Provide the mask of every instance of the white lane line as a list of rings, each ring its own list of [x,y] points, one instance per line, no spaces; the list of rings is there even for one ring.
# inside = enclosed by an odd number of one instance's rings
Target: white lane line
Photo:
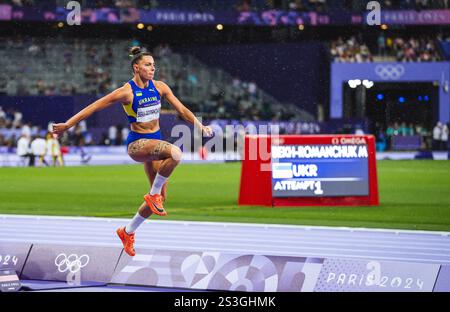
[[[262,232],[254,231],[249,232],[249,229],[232,230],[230,229],[223,230],[222,228],[221,233],[229,233],[229,235],[257,235],[257,236],[270,234],[272,236],[277,236],[282,235],[287,238],[291,235],[295,237],[299,235],[305,236],[310,236],[315,238],[326,237],[341,237],[346,239],[351,238],[368,238],[373,239],[374,237],[379,238],[384,238],[390,240],[399,240],[406,241],[410,240],[414,242],[418,240],[425,242],[444,241],[450,241],[450,237],[442,236],[441,235],[432,237],[419,235],[409,236],[411,235],[401,236],[394,234],[389,235],[376,233],[363,233],[365,234],[351,232],[345,233],[339,233],[339,236],[334,233],[327,233],[323,231],[319,232],[305,231],[297,231],[288,233],[274,230],[263,230]],[[57,229],[61,229],[65,231],[70,230],[79,231],[87,227],[91,231],[98,231],[104,229],[109,229],[120,226],[118,225],[101,225],[91,226],[88,224],[83,223],[77,224],[60,224],[55,226],[53,223],[49,224],[25,224],[21,223],[17,224],[1,224],[0,222],[1,228],[9,228],[16,229],[19,231],[24,228],[37,228],[39,229],[51,227]],[[198,229],[192,228],[188,226],[182,227],[177,227],[169,228],[157,226],[154,224],[146,224],[143,226],[151,227],[152,230],[172,232],[182,232],[188,235],[192,232],[209,235],[213,232],[218,232],[218,229],[213,227]]]
[[[395,242],[401,244],[411,243],[417,245],[423,244],[443,247],[450,246],[450,238],[441,237],[435,238],[425,238],[399,237],[397,236],[385,238],[375,235],[368,237],[355,236],[350,233],[343,235],[315,234],[304,232],[289,234],[273,232],[265,233],[256,233],[250,232],[242,233],[229,233],[221,230],[219,235],[217,229],[212,229],[199,231],[193,229],[185,228],[171,229],[157,228],[150,226],[142,226],[137,234],[160,235],[172,235],[181,234],[185,236],[192,236],[201,235],[209,237],[224,237],[240,239],[244,237],[247,239],[254,238],[259,238],[264,239],[269,233],[271,237],[280,237],[280,240],[296,240],[300,238],[304,240],[307,239],[337,241],[347,241],[356,242],[360,241],[365,243],[378,242],[382,243],[389,242]],[[117,228],[111,225],[100,227],[91,227],[85,224],[77,227],[73,226],[59,225],[46,228],[45,232],[49,234],[68,233],[74,232],[77,233],[88,233],[92,235],[99,235],[108,232],[114,232]],[[19,226],[6,224],[0,226],[0,234],[2,230],[9,235],[19,235],[22,233],[38,232],[43,230],[41,225],[25,226],[23,225]]]
[[[346,255],[329,253],[324,253],[320,254],[305,252],[298,253],[267,251],[247,249],[235,249],[229,248],[205,249],[200,246],[186,246],[182,247],[166,246],[140,245],[136,248],[146,248],[160,250],[174,250],[185,251],[208,252],[228,252],[238,254],[250,254],[270,256],[293,256],[304,257],[327,258],[335,258],[356,259],[354,258],[365,260],[381,260],[394,261],[413,262],[432,263],[441,264],[450,264],[450,261],[446,261],[431,259],[420,258],[394,257],[379,256],[373,257],[362,255],[354,255],[350,256]],[[79,242],[73,245],[77,246],[81,245],[90,246],[98,246],[98,244],[94,244],[88,241],[83,242]],[[56,244],[68,244],[64,241],[47,240],[41,243]],[[117,244],[110,244],[111,247],[118,247]],[[11,242],[15,240],[7,240]],[[23,242],[19,240],[16,242]],[[100,245],[104,247],[104,244]]]
[[[181,223],[183,225],[182,229],[188,229],[194,231],[194,233],[202,232],[206,234],[219,231],[226,235],[226,231],[233,231],[234,233],[241,232],[245,235],[241,237],[245,238],[249,235],[249,231],[253,235],[263,235],[268,233],[255,233],[261,231],[267,232],[269,230],[270,234],[273,235],[275,231],[279,231],[278,235],[286,235],[288,231],[294,234],[299,234],[298,231],[314,234],[316,239],[319,236],[328,237],[333,236],[335,237],[343,232],[339,233],[335,231],[337,228],[324,227],[319,227],[323,229],[317,231],[318,227],[290,226],[255,225],[250,225],[246,224],[235,226],[229,223],[224,223],[222,228],[217,226],[219,223],[206,222],[209,225],[205,226],[205,222],[166,221],[147,221],[152,227],[165,227],[170,226],[175,230],[179,228]],[[270,250],[264,253],[267,254],[271,254],[274,252],[281,252],[290,255],[302,251],[298,256],[304,256],[308,254],[313,254],[311,251],[315,249],[322,251],[322,255],[329,254],[330,251],[337,251],[341,250],[344,254],[339,254],[340,257],[346,257],[353,258],[361,257],[365,258],[369,257],[373,257],[372,253],[382,253],[383,256],[379,255],[375,257],[380,258],[390,255],[388,254],[398,253],[408,257],[408,259],[415,255],[428,255],[441,257],[444,256],[430,253],[410,253],[405,255],[405,251],[401,252],[399,247],[397,251],[387,253],[384,246],[379,250],[372,250],[360,249],[356,250],[341,248],[318,248],[317,243],[313,247],[309,247],[309,249],[303,250],[302,242],[299,242],[299,246],[280,247],[279,243],[273,246],[277,251]],[[61,221],[61,217],[54,217],[52,221],[47,217],[35,217],[31,218],[34,224],[38,223],[36,228],[41,229],[46,226],[52,227],[56,224],[65,225],[65,232],[59,235],[58,238],[67,237],[67,227],[69,226],[78,225],[77,230],[79,231],[87,228],[108,225],[112,227],[116,223],[121,221],[117,219],[105,219],[107,222],[98,222],[98,218],[77,218],[66,217],[67,221],[62,223],[60,222],[54,223],[55,219]],[[165,249],[172,244],[177,248],[182,250],[191,247],[192,245],[186,247],[186,243],[193,244],[194,246],[200,242],[196,241],[181,241],[182,244],[180,248],[180,237],[176,236],[176,241],[173,242],[165,237],[161,240],[155,239],[154,228],[152,228],[152,232],[145,232],[141,237],[149,236],[149,241],[156,243],[160,242],[161,246],[157,244],[157,249]],[[262,249],[272,247],[272,245],[267,245],[268,241],[266,240],[261,242],[262,246],[257,246],[239,243],[234,243],[228,241],[220,244],[221,248],[217,249],[218,251],[229,250],[240,250],[247,252],[256,247]],[[398,234],[404,234],[405,232],[400,233],[389,231],[381,231],[359,232],[352,228],[346,228],[350,230],[346,232],[349,246],[355,247],[350,238],[356,234],[372,235],[379,236],[385,236],[386,233],[395,234],[394,237],[387,237],[387,240],[394,238],[398,240],[400,238]],[[23,221],[18,225],[18,229],[30,226],[30,218],[21,216],[18,220]],[[0,228],[4,228],[2,224],[11,223],[11,218],[0,218]],[[207,247],[207,245],[217,245],[217,241],[212,242],[204,242],[202,249],[206,248],[211,249],[211,247]],[[106,246],[109,236],[102,243],[96,243],[90,242],[90,245],[102,246]],[[70,244],[66,239],[60,243],[65,244],[77,245],[81,244],[79,240]],[[430,232],[426,232],[427,235],[416,238],[416,243],[419,238],[422,242],[424,237],[430,239]],[[406,236],[412,235],[417,237],[419,233],[415,231],[408,231]],[[87,219],[91,221],[97,221],[95,225],[84,222],[80,222],[80,220]],[[87,240],[90,241],[92,234],[87,238],[81,236],[81,241]],[[443,260],[433,259],[428,259],[425,261],[435,261],[441,263]],[[40,242],[46,241],[52,244],[55,244],[55,240],[47,240],[45,239]],[[33,233],[32,237],[34,241],[40,234]],[[448,237],[441,232],[438,232],[442,239]],[[350,251],[359,252],[359,254],[351,255],[347,253]],[[119,244],[111,242],[111,245],[117,247]],[[324,228],[329,232],[324,234],[319,232],[324,232]],[[211,237],[205,235],[203,238],[211,239]],[[125,223],[130,219],[124,219]],[[182,234],[186,237],[186,231]],[[9,236],[11,232],[5,233]],[[373,247],[365,245],[364,247]],[[288,250],[288,252],[284,252],[283,250]],[[2,233],[0,237],[4,237]],[[397,256],[393,258],[399,259]]]
[[[258,224],[250,223],[216,222],[183,221],[178,221],[150,220],[147,222],[151,222],[177,224],[200,225],[202,226],[207,225],[230,227],[236,226],[241,227],[275,228],[284,228],[297,229],[301,228],[306,229],[316,229],[320,230],[324,229],[334,231],[349,231],[376,232],[397,233],[428,234],[449,236],[450,232],[446,231],[433,231],[413,230],[391,229],[364,228],[356,227],[341,227],[319,226],[284,225],[274,224]],[[128,222],[132,216],[130,212],[130,218],[108,218],[86,217],[58,216],[27,215],[10,215],[0,214],[0,218],[9,219],[32,219],[43,220],[47,219],[52,220],[75,220],[99,222]]]
[[[254,236],[245,235],[245,242],[250,243],[259,243],[280,246],[284,245],[288,246],[296,243],[306,245],[323,245],[344,246],[351,245],[354,247],[366,247],[386,249],[393,248],[406,251],[411,250],[434,250],[443,252],[446,251],[450,254],[450,242],[437,244],[435,243],[412,241],[411,242],[387,240],[379,240],[343,239],[332,239],[334,238],[320,239],[310,238],[299,236],[288,239],[284,237],[276,239],[258,236]],[[91,238],[95,236],[96,241],[108,240],[112,238],[116,239],[114,231],[112,229],[109,236],[105,231],[98,232],[79,230],[75,232],[47,230],[44,234],[32,229],[25,229],[16,233],[9,231],[5,231],[3,235],[0,230],[0,236],[9,237],[7,236],[21,237],[25,239],[43,236],[43,237],[63,235],[70,239]],[[211,233],[204,235],[188,234],[187,236],[184,232],[181,238],[179,233],[161,232],[153,231],[151,232],[147,230],[137,233],[138,240],[150,240],[159,237],[165,240],[169,239],[183,241],[191,241],[204,240],[206,236],[210,240],[217,242],[223,241],[227,243],[239,242],[243,242],[243,237]]]
[[[450,261],[450,255],[422,252],[406,252],[401,250],[391,251],[367,249],[362,248],[356,249],[348,248],[318,247],[315,245],[310,247],[304,248],[304,244],[299,243],[298,246],[291,246],[283,247],[275,244],[275,245],[266,244],[262,243],[259,245],[233,242],[222,242],[220,245],[222,248],[226,246],[231,247],[245,248],[244,251],[248,248],[273,248],[273,250],[287,250],[291,251],[306,250],[313,250],[342,251],[342,253],[348,255],[361,254],[402,254],[417,255],[449,258]],[[198,244],[198,241],[181,241],[178,239],[174,240],[164,239],[158,239],[152,238],[151,243],[160,243],[161,246],[166,246],[171,244],[177,246],[186,246],[189,244]],[[42,240],[47,241],[47,236],[45,236],[41,239],[36,234],[32,240],[24,240],[24,242],[30,242],[37,243]],[[217,246],[217,242],[212,242],[206,241],[200,243],[203,248],[210,248],[210,246]],[[72,238],[76,238],[76,242],[82,241],[89,238],[86,237],[69,237]],[[58,239],[66,238],[68,236],[60,235]],[[69,240],[65,239],[66,243]],[[371,246],[364,246],[367,248]],[[352,244],[351,247],[355,247]]]

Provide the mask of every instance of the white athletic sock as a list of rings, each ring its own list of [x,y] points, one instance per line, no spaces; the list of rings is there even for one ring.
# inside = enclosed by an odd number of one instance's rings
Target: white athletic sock
[[[150,195],[159,194],[161,193],[161,190],[168,178],[163,176],[162,176],[158,173],[155,178],[151,188]]]
[[[134,233],[139,226],[147,219],[143,217],[138,213],[136,213],[136,214],[128,225],[126,226],[125,231],[129,234],[130,234]]]

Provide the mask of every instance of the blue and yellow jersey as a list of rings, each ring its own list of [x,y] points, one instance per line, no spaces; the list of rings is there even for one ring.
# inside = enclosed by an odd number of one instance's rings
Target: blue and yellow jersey
[[[155,86],[151,80],[150,80],[147,88],[143,89],[138,87],[134,81],[130,79],[129,83],[132,89],[133,93],[133,99],[132,103],[122,104],[125,112],[127,115],[129,123],[138,122],[146,122],[155,120],[159,119],[161,107],[161,98]]]

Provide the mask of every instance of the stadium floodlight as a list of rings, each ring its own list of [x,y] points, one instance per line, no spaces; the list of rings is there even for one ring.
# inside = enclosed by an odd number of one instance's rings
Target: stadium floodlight
[[[360,85],[362,84],[361,80],[357,79],[355,80],[349,80],[348,83],[350,87],[351,88],[355,88]]]
[[[368,89],[372,88],[374,86],[374,82],[372,81],[370,81],[366,79],[364,80],[363,80],[362,84]]]

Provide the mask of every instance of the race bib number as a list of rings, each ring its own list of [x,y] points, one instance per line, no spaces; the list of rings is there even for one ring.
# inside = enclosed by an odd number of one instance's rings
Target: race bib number
[[[155,105],[144,107],[139,107],[137,111],[137,122],[147,122],[159,119],[160,114],[161,104],[157,104],[159,105]]]

